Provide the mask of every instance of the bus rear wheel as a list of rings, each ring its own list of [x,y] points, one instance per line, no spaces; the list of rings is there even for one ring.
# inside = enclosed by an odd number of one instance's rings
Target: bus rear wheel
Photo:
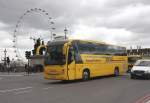
[[[119,69],[117,68],[115,68],[114,73],[115,78],[116,77],[119,76]]]
[[[90,79],[90,74],[89,70],[84,70],[83,73],[82,77],[83,81],[86,81]]]

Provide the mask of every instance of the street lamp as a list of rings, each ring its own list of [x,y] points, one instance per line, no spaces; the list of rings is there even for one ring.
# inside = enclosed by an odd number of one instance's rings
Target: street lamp
[[[68,31],[66,27],[65,27],[64,31],[65,37],[65,41],[67,39],[66,34],[67,36]]]
[[[4,53],[4,64],[6,67],[6,56],[7,50],[5,48]]]

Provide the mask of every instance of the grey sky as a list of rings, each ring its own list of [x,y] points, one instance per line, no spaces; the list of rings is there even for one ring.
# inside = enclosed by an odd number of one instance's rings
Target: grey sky
[[[9,48],[12,53],[12,35],[15,28],[16,23],[20,16],[29,9],[34,8],[40,8],[46,10],[55,22],[55,26],[56,28],[55,33],[59,35],[59,34],[63,34],[63,29],[64,31],[65,25],[69,30],[69,38],[85,39],[89,39],[108,42],[127,46],[128,48],[131,46],[142,45],[142,47],[149,47],[150,41],[150,35],[149,37],[150,31],[149,27],[150,25],[150,0],[43,0],[39,1],[35,0],[0,0],[0,40],[1,38],[0,44],[0,48]],[[27,15],[24,19],[18,31],[18,35],[22,37],[18,42],[20,48],[32,48],[33,42],[28,40],[26,43],[26,41],[33,32],[32,36],[36,37],[38,33],[41,37],[45,38],[50,35],[49,30],[49,25],[45,17],[34,14],[30,15]]]

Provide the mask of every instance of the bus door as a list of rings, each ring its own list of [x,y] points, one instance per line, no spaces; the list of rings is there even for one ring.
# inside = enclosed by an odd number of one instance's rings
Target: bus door
[[[73,80],[76,79],[76,67],[75,60],[74,56],[75,58],[74,51],[74,50],[72,46],[70,48],[69,46],[68,54],[67,67],[68,74],[68,78],[69,80]]]

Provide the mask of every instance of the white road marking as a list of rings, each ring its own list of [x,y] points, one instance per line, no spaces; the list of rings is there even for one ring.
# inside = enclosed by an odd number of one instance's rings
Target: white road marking
[[[7,74],[9,75],[0,75],[0,77],[12,77],[15,76],[13,77],[17,76],[15,77],[22,76],[24,75],[11,75]]]
[[[20,91],[15,93],[15,95],[27,93],[31,92],[33,90],[27,90],[25,91]]]
[[[42,88],[45,90],[53,88],[54,87],[48,87],[46,88]]]
[[[29,89],[32,89],[32,87],[24,87],[26,88],[22,88],[12,89],[0,90],[0,93],[3,93],[16,91]]]

